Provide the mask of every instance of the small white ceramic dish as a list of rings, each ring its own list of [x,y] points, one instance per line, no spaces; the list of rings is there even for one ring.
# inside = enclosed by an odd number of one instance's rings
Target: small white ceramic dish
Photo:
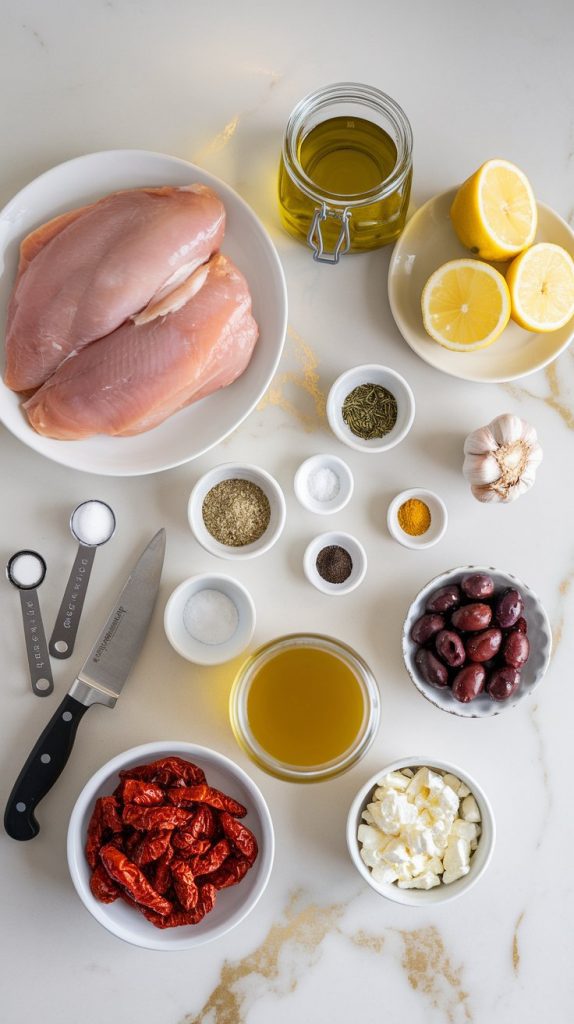
[[[543,679],[550,660],[552,645],[552,633],[547,614],[539,598],[524,582],[514,575],[491,567],[468,565],[449,570],[432,579],[421,589],[408,610],[403,629],[402,643],[403,657],[411,680],[422,695],[438,708],[459,717],[474,718],[492,717],[525,701]],[[527,620],[530,655],[520,673],[521,679],[519,687],[512,697],[503,702],[493,701],[485,691],[468,703],[461,703],[453,697],[449,687],[437,688],[430,685],[421,678],[414,660],[418,645],[411,639],[411,630],[417,619],[425,613],[427,602],[433,592],[448,584],[459,583],[462,577],[472,572],[489,574],[493,579],[496,591],[514,587],[521,593],[524,603],[524,616]]]
[[[329,424],[336,437],[351,448],[363,452],[377,453],[391,449],[402,441],[407,435],[413,423],[415,412],[415,400],[412,390],[406,380],[397,372],[387,367],[376,364],[365,364],[350,369],[341,374],[332,385],[328,395],[326,409]],[[387,388],[394,396],[397,402],[397,419],[393,428],[382,438],[364,440],[353,433],[344,421],[342,413],[343,404],[348,394],[355,388],[365,383],[372,383]]]
[[[412,488],[402,492],[395,497],[389,505],[387,515],[387,524],[389,531],[394,538],[405,547],[413,549],[423,549],[431,547],[442,539],[447,528],[448,516],[445,504],[437,494],[429,490],[420,488]],[[426,504],[430,512],[431,520],[428,530],[420,536],[411,536],[399,525],[398,514],[399,510],[404,503],[411,499],[418,499]]]
[[[194,576],[184,581],[173,591],[166,605],[164,615],[164,627],[166,635],[173,648],[183,657],[197,665],[217,665],[232,660],[245,650],[253,635],[256,619],[255,605],[247,589],[232,577],[218,573],[207,573]],[[193,636],[186,627],[184,614],[187,602],[196,594],[205,590],[218,591],[231,600],[237,611],[238,621],[234,632],[224,643],[205,643]]]
[[[469,353],[452,352],[431,339],[424,329],[421,310],[421,294],[426,281],[437,268],[449,260],[469,257],[470,253],[459,243],[448,214],[457,189],[452,189],[426,202],[410,219],[395,246],[389,266],[388,291],[390,306],[399,331],[412,350],[431,366],[452,376],[475,382],[498,383],[520,378],[547,366],[568,346],[574,334],[574,319],[559,330],[546,334],[529,333],[511,320],[499,338],[485,349]],[[543,203],[538,203],[538,227],[535,242],[552,242],[564,247],[574,258],[574,233],[560,216]],[[508,264],[496,264],[504,272]]]
[[[188,950],[221,937],[242,921],[256,905],[268,883],[274,857],[274,830],[268,807],[260,790],[245,772],[229,758],[209,748],[178,741],[162,741],[144,744],[123,752],[109,761],[94,774],[81,791],[72,812],[68,828],[67,845],[68,864],[73,884],[84,905],[96,920],[116,936],[139,947],[157,950]],[[88,824],[97,798],[112,793],[119,781],[120,770],[172,755],[176,755],[193,762],[203,768],[209,784],[237,799],[247,807],[248,812],[244,820],[257,839],[259,852],[254,864],[240,883],[218,893],[214,909],[197,925],[172,928],[164,930],[156,929],[144,916],[121,900],[108,904],[101,903],[92,895],[89,884],[91,873],[84,851]]]
[[[191,529],[196,539],[205,550],[221,558],[234,559],[246,559],[262,554],[271,548],[280,536],[284,527],[286,514],[286,505],[282,490],[277,482],[269,473],[257,466],[249,464],[226,463],[215,467],[203,475],[196,483],[191,493],[188,504],[188,518]],[[270,520],[266,530],[259,539],[249,544],[237,547],[222,544],[213,537],[206,528],[202,514],[203,502],[208,492],[217,484],[228,479],[245,479],[257,485],[265,492],[270,504]]]
[[[294,488],[295,494],[301,505],[308,510],[317,514],[330,514],[339,511],[347,505],[351,498],[354,488],[354,480],[351,470],[343,460],[336,456],[329,454],[318,454],[305,460],[299,467],[294,478]],[[313,475],[323,470],[329,470],[337,476],[339,483],[339,488],[336,494],[329,500],[319,500],[311,494],[309,482]]]
[[[199,167],[172,156],[140,150],[116,150],[83,155],[52,168],[23,188],[0,212],[0,318],[3,324],[16,272],[20,242],[31,231],[57,215],[93,201],[113,191],[136,187],[203,183],[215,189],[225,204],[227,219],[222,250],[234,260],[247,279],[252,294],[254,315],[261,332],[252,358],[244,374],[231,385],[183,409],[152,430],[133,437],[94,437],[86,440],[62,441],[41,436],[33,430],[21,408],[21,399],[0,381],[0,419],[16,437],[33,449],[56,462],[91,473],[114,476],[144,475],[180,465],[207,451],[232,432],[252,410],[266,390],[276,370],[283,346],[287,319],[287,295],[283,271],[274,246],[265,228],[245,201],[226,184]]]
[[[488,866],[494,849],[496,830],[493,812],[488,798],[477,781],[456,765],[432,757],[416,756],[395,761],[383,767],[362,786],[354,799],[348,814],[346,834],[347,846],[354,865],[361,876],[379,894],[396,903],[412,907],[426,907],[450,901],[469,891],[483,874]],[[448,885],[443,883],[428,890],[400,889],[396,883],[380,884],[374,880],[370,870],[364,863],[360,855],[360,844],[357,838],[357,832],[362,820],[361,816],[371,798],[379,780],[388,773],[408,767],[412,769],[426,767],[455,775],[466,785],[476,800],[480,811],[482,829],[477,848],[472,855],[468,874]]]
[[[303,559],[303,566],[305,575],[310,583],[317,589],[325,594],[339,596],[350,592],[358,587],[364,579],[367,569],[367,556],[363,545],[354,537],[348,533],[334,531],[323,533],[314,538],[306,548]],[[339,546],[345,549],[351,557],[352,563],[352,570],[347,579],[341,583],[330,583],[319,574],[316,563],[320,550],[330,546]]]

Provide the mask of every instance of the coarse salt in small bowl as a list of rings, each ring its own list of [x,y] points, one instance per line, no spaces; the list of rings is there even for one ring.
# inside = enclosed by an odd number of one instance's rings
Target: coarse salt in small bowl
[[[166,605],[164,615],[164,629],[170,644],[184,658],[198,665],[219,665],[231,660],[244,651],[253,636],[256,618],[255,605],[247,589],[232,577],[218,573],[207,573],[194,576],[184,581],[173,591]]]
[[[285,499],[281,488],[275,479],[267,472],[261,468],[250,464],[225,463],[215,467],[203,475],[196,483],[191,493],[188,504],[188,518],[191,530],[196,539],[205,550],[219,557],[229,559],[248,559],[262,554],[270,549],[280,536],[284,527],[286,515]],[[213,487],[224,481],[234,479],[245,480],[259,486],[269,500],[270,514],[268,525],[262,534],[255,541],[239,546],[234,546],[221,543],[209,532],[203,518],[203,506],[204,500]]]
[[[496,832],[494,815],[486,793],[474,778],[454,764],[433,757],[417,756],[397,760],[384,767],[374,775],[361,787],[351,805],[347,819],[346,836],[348,850],[355,867],[364,880],[380,895],[396,903],[413,907],[426,907],[453,900],[473,887],[486,870],[490,862],[494,848]],[[371,870],[363,861],[360,854],[361,845],[357,835],[363,812],[371,801],[375,790],[384,776],[406,768],[416,771],[419,767],[425,767],[442,774],[451,774],[464,784],[476,801],[480,814],[481,832],[476,850],[471,855],[469,872],[462,877],[447,884],[442,883],[429,889],[400,888],[396,882],[379,883],[373,878]]]
[[[395,497],[389,505],[387,515],[387,525],[392,537],[405,547],[412,549],[425,549],[431,547],[440,541],[446,532],[448,521],[448,515],[445,503],[436,493],[426,489],[418,488],[412,488],[402,492]],[[412,500],[422,501],[428,508],[430,515],[430,523],[425,532],[417,536],[409,533],[402,527],[399,518],[399,511],[405,503]]]
[[[351,470],[343,460],[336,456],[328,454],[317,454],[305,460],[299,467],[294,478],[294,491],[301,505],[308,510],[317,514],[330,514],[339,511],[347,505],[353,493],[354,481]]]
[[[399,373],[388,367],[376,364],[364,364],[345,371],[335,380],[328,394],[326,409],[329,424],[336,437],[350,447],[356,450],[369,453],[377,453],[389,450],[398,444],[406,437],[412,426],[415,414],[415,400],[411,387]],[[374,384],[387,388],[397,401],[397,417],[394,426],[382,438],[363,439],[353,432],[343,418],[343,406],[346,398],[355,388],[365,384]]]
[[[321,592],[329,595],[336,596],[348,593],[355,589],[363,582],[367,569],[367,556],[363,545],[351,534],[335,531],[321,533],[311,541],[305,551],[303,561],[304,572],[310,583]],[[350,573],[346,579],[339,583],[329,581],[321,576],[317,566],[317,558],[323,550],[331,547],[340,547],[349,554],[352,564]]]

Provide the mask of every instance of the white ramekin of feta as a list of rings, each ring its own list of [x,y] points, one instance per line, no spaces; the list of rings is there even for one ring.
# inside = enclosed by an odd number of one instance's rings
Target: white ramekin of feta
[[[495,821],[489,801],[479,784],[456,766],[433,758],[412,757],[397,761],[385,767],[365,783],[353,801],[347,820],[347,846],[356,869],[376,892],[398,903],[411,906],[421,906],[453,899],[470,889],[486,869],[492,855],[495,838]]]

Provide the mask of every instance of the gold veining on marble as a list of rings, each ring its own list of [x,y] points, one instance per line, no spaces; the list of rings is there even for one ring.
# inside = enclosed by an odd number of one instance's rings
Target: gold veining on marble
[[[536,845],[536,849],[540,848],[545,837],[546,833],[546,828],[552,808],[553,802],[553,792],[551,787],[547,762],[545,745],[538,717],[538,704],[534,704],[531,708],[529,714],[531,722],[535,732],[538,744],[538,759],[542,772],[542,779],[546,796],[545,807],[545,811],[540,830],[539,838]]]
[[[322,907],[315,904],[301,905],[301,892],[294,892],[287,904],[284,921],[272,925],[263,942],[251,953],[236,962],[223,961],[218,983],[198,1014],[186,1016],[181,1024],[244,1024],[249,1008],[259,996],[271,992],[281,996],[295,990],[302,972],[297,957],[304,956],[308,967],[317,961],[320,946],[327,934],[335,928],[346,907],[345,903],[332,904]],[[295,960],[294,964],[285,961],[289,953]]]
[[[367,949],[377,954],[381,953],[384,947],[385,941],[384,937],[364,932],[363,930],[360,930],[348,936],[353,944],[361,948]]]
[[[319,361],[312,348],[293,327],[288,326],[287,338],[299,369],[293,371],[287,370],[277,373],[267,392],[256,408],[261,411],[270,405],[280,408],[291,417],[295,418],[307,432],[316,429],[325,419],[326,397],[320,386],[318,369]],[[292,390],[298,395],[302,392],[308,399],[309,410],[304,409],[288,394]]]
[[[234,136],[240,122],[240,115],[236,114],[224,127],[221,131],[216,134],[212,139],[207,141],[195,155],[192,162],[199,163],[206,158],[221,151]]]
[[[555,656],[563,635],[565,616],[563,607],[560,617],[556,625],[552,627],[552,636],[553,640],[552,651],[552,659]],[[564,577],[560,583],[558,588],[562,607],[563,601],[567,596],[574,580],[574,569],[571,569],[569,573]]]
[[[567,403],[566,398],[563,394],[558,374],[558,359],[545,368],[544,372],[550,393],[546,395],[538,395],[523,386],[510,383],[503,384],[503,389],[514,398],[520,400],[526,398],[541,401],[560,416],[568,429],[574,430],[574,410]]]
[[[399,930],[403,943],[403,966],[407,974],[408,981],[412,989],[425,995],[433,1007],[443,1013],[448,1024],[460,1024],[472,1021],[472,1014],[468,1003],[469,995],[462,985],[462,967],[454,968],[447,954],[441,934],[435,925],[410,931]]]
[[[513,968],[515,975],[518,975],[520,964],[520,957],[518,941],[518,931],[524,917],[524,910],[519,916],[516,923],[513,935],[512,950],[512,956]]]

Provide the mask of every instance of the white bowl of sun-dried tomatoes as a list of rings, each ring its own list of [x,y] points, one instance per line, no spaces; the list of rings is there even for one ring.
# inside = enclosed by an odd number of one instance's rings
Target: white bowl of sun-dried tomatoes
[[[70,818],[67,845],[68,863],[73,883],[85,907],[102,925],[119,938],[145,948],[171,950],[189,949],[221,936],[242,921],[258,901],[267,885],[274,857],[274,831],[268,807],[258,787],[236,763],[212,749],[182,742],[154,742],[135,747],[115,757],[97,771],[81,791]]]

